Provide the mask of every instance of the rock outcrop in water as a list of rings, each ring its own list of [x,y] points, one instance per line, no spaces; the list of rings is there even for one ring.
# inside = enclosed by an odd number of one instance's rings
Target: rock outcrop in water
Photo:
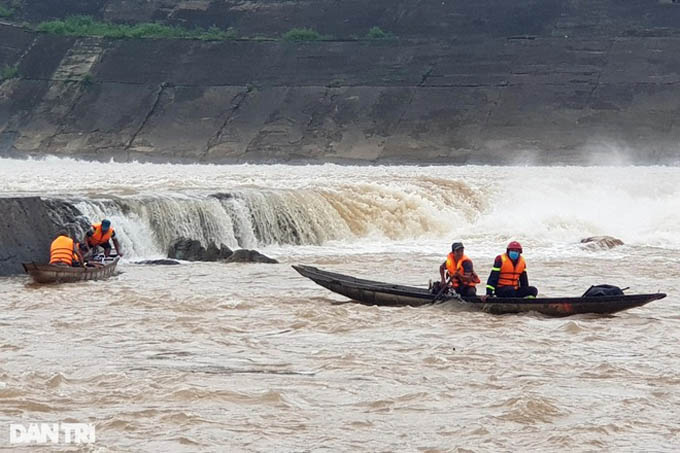
[[[277,263],[279,262],[262,254],[254,250],[244,249],[240,249],[233,251],[223,244],[218,247],[215,243],[211,242],[206,249],[198,240],[186,238],[179,238],[170,245],[168,252],[168,257],[172,259],[177,259],[189,261],[221,261],[229,263]]]
[[[157,259],[155,260],[146,260],[138,261],[134,264],[153,265],[177,265],[181,264],[178,261],[170,259]]]
[[[23,272],[21,262],[48,262],[51,242],[62,225],[58,224],[49,216],[43,200],[38,197],[24,197],[22,198],[0,198],[0,240],[0,275],[10,275]]]
[[[270,161],[304,160],[374,162],[510,163],[520,161],[543,163],[611,162],[612,156],[645,162],[676,161],[680,127],[675,100],[680,96],[680,3],[671,0],[513,1],[482,0],[337,2],[241,1],[219,0],[122,2],[113,0],[54,2],[24,0],[9,22],[0,24],[0,68],[15,68],[15,76],[0,84],[0,155],[24,156],[50,154],[99,159],[199,162]],[[15,24],[85,13],[103,21],[161,21],[172,25],[233,28],[242,39],[226,41],[144,39],[136,40],[67,37],[36,33]],[[281,41],[281,34],[294,27],[312,27],[334,39],[300,43]],[[371,26],[378,26],[398,38],[374,40],[364,38]]]
[[[223,262],[230,263],[264,263],[275,264],[279,262],[254,250],[244,249],[238,249],[240,250],[235,250],[233,254]]]
[[[206,248],[197,240],[186,238],[179,238],[170,245],[168,252],[168,258],[189,261],[215,261],[227,259],[233,253],[226,245],[222,244],[218,247],[213,241]]]
[[[609,236],[595,236],[582,239],[581,242],[587,246],[592,248],[609,249],[619,246],[624,245],[623,241],[619,239]]]

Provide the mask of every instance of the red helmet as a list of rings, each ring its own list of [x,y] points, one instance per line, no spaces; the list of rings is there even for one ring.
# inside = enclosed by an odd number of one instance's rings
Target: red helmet
[[[521,253],[523,252],[522,247],[520,243],[516,241],[513,241],[509,243],[507,247],[507,250],[517,250]]]

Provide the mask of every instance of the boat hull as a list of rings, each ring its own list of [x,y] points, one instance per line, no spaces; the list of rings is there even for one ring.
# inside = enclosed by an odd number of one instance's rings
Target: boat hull
[[[101,265],[94,267],[80,268],[57,266],[48,264],[28,263],[23,263],[24,271],[30,275],[36,283],[65,283],[92,280],[101,280],[109,277],[114,273],[120,257],[116,257]]]
[[[297,272],[329,290],[347,297],[362,304],[384,306],[420,306],[443,302],[453,302],[467,309],[495,314],[506,314],[532,312],[538,312],[548,316],[559,317],[588,313],[609,314],[644,305],[652,301],[664,298],[665,294],[661,293],[595,297],[556,297],[531,299],[519,298],[488,298],[474,297],[462,298],[454,296],[448,296],[435,301],[435,296],[426,289],[361,279],[341,274],[321,270],[314,267],[298,265],[293,267]]]

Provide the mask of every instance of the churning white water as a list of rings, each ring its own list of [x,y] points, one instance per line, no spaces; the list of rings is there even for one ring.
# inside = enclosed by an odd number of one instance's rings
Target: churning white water
[[[0,160],[0,196],[34,195],[70,203],[88,222],[110,217],[127,253],[119,274],[106,281],[34,286],[23,275],[0,280],[0,448],[10,448],[6,435],[10,423],[83,422],[97,426],[96,451],[676,451],[680,442],[680,363],[677,352],[680,330],[680,167],[462,167],[290,165],[179,165],[95,163],[49,158],[38,161]],[[581,316],[553,320],[536,315],[501,316],[457,311],[455,306],[389,309],[351,304],[296,274],[289,265],[300,263],[372,279],[418,285],[438,276],[438,268],[454,240],[462,240],[483,281],[509,239],[522,241],[530,279],[543,295],[580,295],[590,284],[607,283],[631,287],[630,292],[667,291],[669,298],[610,317]],[[255,248],[279,260],[280,264],[185,263],[170,267],[133,264],[140,258],[164,256],[171,241],[181,236],[238,247]],[[582,246],[580,238],[604,234],[622,239],[626,245],[609,250]]]
[[[5,194],[23,195],[34,194],[71,201],[90,221],[110,217],[132,257],[162,256],[173,239],[184,236],[234,247],[315,246],[339,243],[348,248],[412,243],[420,250],[424,243],[446,243],[458,238],[494,248],[512,238],[550,249],[593,235],[614,235],[628,244],[680,249],[680,187],[676,182],[680,172],[677,167],[402,167],[346,167],[334,165],[287,166],[283,165],[172,165],[75,162],[67,159],[48,158],[43,161],[0,160],[0,191]]]

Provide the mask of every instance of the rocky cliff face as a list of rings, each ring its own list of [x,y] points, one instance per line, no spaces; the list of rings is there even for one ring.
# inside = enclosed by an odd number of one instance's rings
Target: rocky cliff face
[[[538,163],[591,163],[594,152],[610,145],[629,151],[631,160],[645,162],[677,161],[680,132],[680,49],[680,5],[671,0],[616,2],[612,0],[572,1],[348,1],[281,2],[277,1],[66,1],[57,3],[25,0],[12,19],[34,22],[78,13],[115,21],[159,21],[186,26],[234,27],[240,37],[277,36],[293,27],[312,27],[336,40],[301,43],[256,40],[208,41],[146,39],[138,40],[63,37],[33,32],[11,24],[0,25],[0,67],[17,65],[18,76],[0,84],[0,155],[35,155],[47,153],[99,159],[206,162],[315,160],[326,161],[439,162],[509,163],[528,160]],[[372,25],[394,33],[399,39],[374,41],[354,38],[364,36]]]
[[[28,197],[26,198],[0,198],[0,212],[3,216],[0,220],[0,276],[15,274],[23,272],[21,263],[34,261],[41,262],[48,262],[50,254],[50,245],[61,225],[56,224],[49,215],[43,201],[37,197]]]

